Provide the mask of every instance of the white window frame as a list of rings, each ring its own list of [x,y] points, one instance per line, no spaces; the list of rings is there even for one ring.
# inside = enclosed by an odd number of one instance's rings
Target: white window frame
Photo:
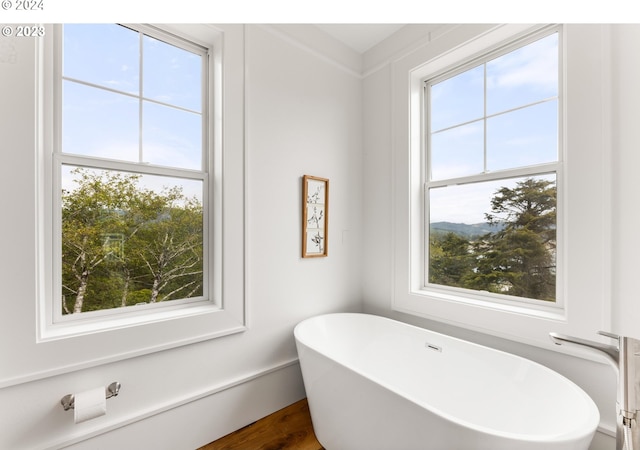
[[[564,230],[560,251],[562,280],[558,282],[558,292],[563,300],[559,306],[533,308],[525,302],[496,303],[476,294],[462,296],[457,292],[424,290],[424,226],[425,206],[423,178],[424,163],[423,96],[424,81],[451,68],[548,27],[544,25],[509,24],[505,25],[477,25],[456,26],[392,64],[392,97],[393,162],[392,171],[393,199],[392,218],[392,310],[547,348],[553,348],[547,333],[555,331],[598,340],[595,331],[611,329],[610,287],[610,211],[611,179],[607,168],[611,166],[609,116],[607,91],[601,88],[610,82],[610,74],[601,62],[609,56],[608,30],[604,25],[594,32],[593,26],[562,25],[563,114],[562,119],[563,175],[557,180],[559,192],[558,223]],[[591,53],[584,53],[585,45],[593,49]],[[579,226],[588,222],[591,227]],[[583,245],[586,238],[591,245]]]
[[[165,312],[171,310],[173,315],[177,311],[196,303],[200,306],[210,305],[220,307],[220,290],[211,281],[209,264],[215,257],[213,243],[220,245],[220,236],[215,237],[211,234],[219,229],[208,226],[221,211],[210,203],[209,174],[213,173],[215,158],[221,152],[213,146],[210,139],[213,135],[209,119],[209,110],[213,108],[214,98],[209,89],[209,79],[211,54],[213,50],[149,25],[139,25],[127,24],[126,27],[145,36],[149,36],[176,47],[201,55],[203,59],[202,74],[202,137],[201,170],[185,169],[114,160],[103,157],[99,158],[63,152],[61,131],[62,103],[62,86],[65,78],[60,64],[63,46],[62,25],[54,26],[54,50],[56,60],[54,64],[54,144],[53,152],[46,152],[45,159],[51,155],[52,161],[46,163],[47,167],[52,167],[52,194],[61,193],[61,184],[60,173],[63,165],[135,174],[163,176],[174,179],[183,179],[201,181],[203,186],[203,296],[142,305],[63,315],[60,295],[53,295],[51,302],[47,302],[45,310],[47,321],[53,324],[89,322],[94,325],[108,327],[109,321],[128,320],[123,316],[132,316],[140,320],[157,310]],[[61,195],[53,195],[53,248],[54,293],[62,293],[61,244]],[[141,91],[137,94],[124,94],[139,101],[146,100]],[[100,89],[83,80],[70,80],[96,90]]]
[[[423,165],[421,175],[424,188],[424,212],[421,227],[425,234],[421,239],[423,284],[422,291],[431,296],[445,299],[454,297],[459,301],[485,305],[491,308],[502,309],[523,308],[526,314],[545,316],[553,316],[563,309],[563,291],[557,287],[562,285],[563,267],[563,235],[562,210],[564,190],[563,179],[563,162],[564,156],[562,132],[563,101],[562,82],[562,29],[556,25],[532,33],[498,48],[451,68],[447,68],[441,73],[430,76],[424,79],[422,119],[422,139],[423,145],[421,159]],[[430,84],[435,84],[511,52],[554,33],[558,33],[558,55],[559,61],[558,72],[558,156],[556,161],[535,165],[510,168],[447,179],[431,180],[429,174],[430,155],[429,102],[428,90]],[[442,187],[544,175],[554,174],[556,178],[557,200],[556,208],[557,214],[557,247],[556,300],[552,302],[435,284],[428,283],[429,235],[429,189]],[[483,121],[487,118],[484,114]]]
[[[207,123],[208,144],[211,149],[209,164],[209,182],[203,199],[210,207],[206,237],[209,241],[209,289],[204,299],[156,305],[135,312],[92,314],[83,313],[78,321],[56,320],[54,296],[59,295],[57,278],[60,272],[55,247],[55,234],[61,229],[56,224],[56,195],[51,191],[60,185],[55,174],[57,165],[52,150],[57,144],[60,114],[55,108],[59,68],[54,67],[57,63],[54,25],[47,25],[46,37],[40,41],[38,64],[38,149],[37,168],[39,184],[37,188],[38,202],[38,257],[37,343],[55,345],[74,350],[56,352],[67,355],[59,364],[69,370],[161,350],[243,331],[246,327],[244,266],[245,248],[244,88],[244,28],[238,25],[218,25],[191,24],[142,26],[143,29],[158,29],[209,50],[207,93],[210,108]],[[156,167],[153,172],[162,175],[176,175],[171,169]],[[108,162],[106,167],[118,170],[129,167],[124,163]],[[64,160],[86,164],[87,159],[64,155]],[[92,349],[83,350],[88,342],[94,342]]]

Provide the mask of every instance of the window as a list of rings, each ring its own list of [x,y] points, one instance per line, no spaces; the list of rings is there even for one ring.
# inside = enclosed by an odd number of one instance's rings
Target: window
[[[483,294],[496,300],[513,301],[543,301],[553,303],[559,300],[556,292],[557,252],[557,208],[558,180],[561,176],[559,69],[559,32],[528,38],[425,81],[425,114],[426,166],[424,171],[425,201],[425,289],[443,290],[463,295]]]
[[[393,176],[392,217],[392,267],[391,308],[395,311],[550,349],[549,332],[554,331],[589,338],[597,329],[610,329],[611,256],[610,211],[612,182],[609,171],[612,162],[608,87],[612,81],[605,62],[610,57],[609,26],[500,24],[451,26],[415,51],[395,61],[391,70],[392,90]],[[479,224],[487,221],[483,214],[489,213],[504,221],[505,214],[491,209],[490,202],[500,188],[506,187],[516,194],[520,183],[555,185],[555,262],[555,301],[516,295],[508,279],[480,289],[429,282],[429,227],[440,222],[464,223],[465,218],[450,214],[449,206],[455,205],[458,211],[472,210],[479,201],[472,197],[486,186]],[[463,101],[481,103],[478,109],[457,108],[474,115],[454,120],[444,117],[433,125],[426,120],[430,102],[425,101],[425,84],[443,82],[474,69],[483,73],[492,61],[507,61],[510,57],[528,53],[528,44],[539,45],[546,38],[557,41],[557,99],[548,93],[523,101],[512,95],[502,96],[502,103],[485,102],[484,95],[490,96],[490,85],[475,96],[464,96]],[[502,140],[517,141],[516,136],[492,136],[492,121],[514,120],[556,102],[558,108],[552,119],[558,123],[555,151],[514,154],[521,159],[508,159],[500,154]],[[430,135],[452,127],[462,128],[475,120],[482,125],[482,138],[477,146],[480,162],[468,155],[457,158],[465,167],[449,167],[443,154],[436,150],[434,172],[427,171]],[[456,246],[456,238],[447,243],[450,260],[457,255],[468,256],[468,244]],[[434,251],[431,275],[444,276],[434,271],[445,267],[460,269],[434,257],[440,256]],[[534,77],[540,80],[554,71],[545,70]],[[535,138],[544,135],[544,129],[535,131]],[[492,228],[473,234],[482,236]],[[553,227],[546,227],[551,235]]]
[[[60,122],[58,144],[54,151],[54,175],[59,195],[54,201],[59,234],[54,237],[59,254],[59,285],[54,320],[62,320],[99,311],[120,312],[134,307],[210,299],[208,272],[210,253],[207,236],[210,211],[207,200],[211,162],[207,122],[209,103],[207,95],[208,49],[152,27],[137,28],[112,24],[67,24],[62,27],[62,56],[59,105]]]
[[[114,360],[245,331],[244,240],[245,193],[244,188],[244,30],[242,26],[202,24],[171,25],[66,24],[49,26],[38,52],[38,157],[37,162],[38,260],[37,343],[57,341],[62,348],[80,348],[89,336],[99,344],[88,346],[87,352],[59,351],[70,356],[64,364],[70,368],[85,361]]]
[[[214,339],[246,330],[245,280],[245,245],[244,48],[244,26],[209,24],[100,25],[87,31],[109,35],[108,43],[122,45],[112,53],[98,41],[85,39],[66,50],[63,34],[82,30],[74,25],[45,25],[47,31],[36,47],[36,167],[34,171],[37,263],[34,269],[37,296],[36,303],[22,302],[21,325],[34,340],[23,340],[19,352],[35,356],[25,359],[24,372],[34,379]],[[90,276],[103,283],[98,289],[110,292],[111,305],[91,303],[101,296],[84,297],[81,312],[72,312],[76,305],[74,293],[63,290],[63,273],[74,275],[73,269],[63,272],[63,205],[94,199],[92,221],[78,227],[94,225],[88,236],[92,242],[91,250],[103,259]],[[153,266],[158,242],[174,244],[177,265]],[[65,88],[85,93],[67,98],[67,107],[101,101],[100,106],[86,104],[85,129],[72,121],[85,119],[75,111],[65,111]],[[167,267],[163,287],[148,276],[159,267]],[[74,52],[84,62],[75,69],[62,56]],[[83,187],[93,195],[72,195]],[[136,48],[138,57],[134,62],[129,57]],[[166,62],[162,71],[152,65]],[[127,77],[134,70],[139,78]],[[115,182],[119,189],[106,189]],[[73,225],[64,232],[74,233]]]

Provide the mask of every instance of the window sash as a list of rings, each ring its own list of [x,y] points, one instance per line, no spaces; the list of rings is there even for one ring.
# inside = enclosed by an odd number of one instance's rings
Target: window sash
[[[62,147],[62,80],[68,80],[88,86],[138,98],[140,115],[143,101],[150,101],[157,104],[164,104],[140,95],[134,95],[64,76],[61,63],[63,47],[62,25],[54,27],[53,101],[54,105],[51,160],[52,175],[50,180],[52,201],[52,266],[53,270],[52,289],[53,294],[46,314],[52,324],[79,323],[96,323],[112,317],[130,317],[143,316],[154,311],[173,311],[187,306],[214,305],[221,308],[220,289],[213,284],[212,265],[215,260],[212,231],[214,209],[212,203],[213,196],[210,174],[214,174],[213,137],[209,123],[209,111],[212,107],[211,74],[212,59],[210,55],[212,50],[150,25],[125,25],[140,34],[140,42],[148,36],[190,52],[198,54],[202,57],[201,90],[201,112],[195,112],[201,115],[201,170],[165,166],[69,153],[65,153]],[[202,182],[203,230],[203,296],[174,300],[132,307],[123,307],[84,312],[80,314],[62,314],[62,186],[61,173],[64,164],[102,170],[110,170],[145,175],[154,175]],[[142,138],[142,117],[140,117],[138,137]],[[173,108],[190,111],[186,108],[169,104]],[[142,54],[139,65],[143,65]]]
[[[563,129],[562,34],[559,28],[553,27],[532,34],[470,59],[456,66],[449,67],[422,79],[422,150],[420,175],[422,179],[422,229],[420,246],[422,253],[420,260],[422,277],[420,291],[444,299],[483,304],[521,305],[532,310],[549,311],[556,311],[564,309],[564,299],[561,287],[563,276],[563,207],[564,184],[563,175]],[[429,282],[430,234],[430,189],[509,179],[554,174],[556,178],[557,201],[556,206],[556,297],[554,302],[507,295],[437,284]],[[487,114],[486,103],[487,94],[486,75],[486,64],[492,60],[510,53],[540,39],[550,36],[554,33],[558,33],[558,77],[557,96],[542,99],[492,114]],[[558,101],[557,160],[544,163],[491,171],[487,169],[487,133],[486,126],[488,119],[550,101]],[[474,122],[483,122],[483,171],[473,174],[446,178],[434,179],[431,170],[431,135]],[[484,64],[483,75],[483,115],[474,119],[441,128],[432,133],[431,126],[431,87]]]
[[[138,33],[140,41],[139,60],[140,67],[144,64],[144,56],[142,52],[142,41],[146,35],[189,52],[200,55],[203,60],[201,75],[201,111],[196,111],[170,103],[160,101],[144,96],[142,88],[137,94],[94,84],[90,82],[69,77],[63,74],[62,60],[63,44],[63,26],[56,26],[54,34],[56,59],[54,68],[55,84],[55,125],[54,146],[53,150],[54,154],[82,157],[82,155],[70,153],[65,153],[62,147],[62,84],[64,80],[80,84],[89,87],[119,94],[138,100],[138,111],[140,115],[138,135],[142,140],[142,116],[143,112],[142,103],[147,102],[201,115],[202,133],[201,169],[195,171],[205,173],[211,173],[210,143],[211,139],[208,123],[208,113],[211,102],[209,89],[210,67],[212,50],[150,25],[137,25],[127,24],[122,26]],[[136,170],[142,173],[153,173],[155,169],[153,164],[138,162]],[[186,173],[194,171],[194,169],[181,169],[173,167],[177,173]],[[91,160],[109,162],[110,158],[97,158],[86,156]],[[140,86],[142,86],[143,78],[141,70],[140,75]],[[142,143],[140,142],[138,151],[142,152]],[[173,168],[170,166],[161,166],[169,169]]]

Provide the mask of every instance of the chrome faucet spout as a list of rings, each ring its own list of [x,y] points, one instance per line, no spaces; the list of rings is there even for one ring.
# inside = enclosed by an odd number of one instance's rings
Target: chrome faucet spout
[[[617,376],[617,406],[618,412],[616,438],[616,450],[640,450],[640,401],[640,340],[624,336],[620,336],[599,330],[599,334],[616,340],[617,346],[607,345],[596,342],[552,332],[549,336],[555,345],[573,344],[591,348],[603,353],[616,370]]]
[[[604,353],[608,360],[614,367],[617,370],[619,370],[619,350],[617,346],[602,344],[597,342],[579,338],[565,335],[559,333],[551,332],[549,334],[552,341],[557,345],[561,345],[567,343],[591,348],[600,352]]]

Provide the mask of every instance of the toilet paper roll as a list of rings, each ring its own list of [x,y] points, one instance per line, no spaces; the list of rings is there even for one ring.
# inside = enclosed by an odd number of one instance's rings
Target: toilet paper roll
[[[101,387],[74,394],[74,413],[75,423],[77,424],[106,414],[106,397],[104,387]]]

